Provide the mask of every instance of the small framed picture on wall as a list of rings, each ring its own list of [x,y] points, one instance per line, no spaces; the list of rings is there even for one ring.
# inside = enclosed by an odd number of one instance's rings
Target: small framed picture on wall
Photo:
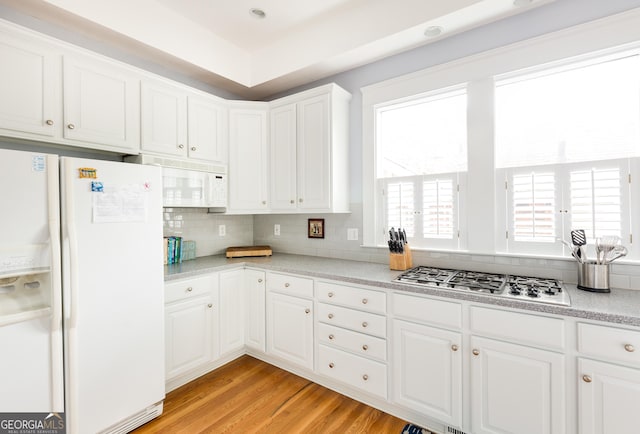
[[[324,238],[324,219],[308,219],[308,238]]]

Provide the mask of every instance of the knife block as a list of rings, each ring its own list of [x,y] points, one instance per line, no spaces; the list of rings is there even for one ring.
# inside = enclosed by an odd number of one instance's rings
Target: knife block
[[[405,244],[403,253],[390,253],[390,269],[393,270],[403,271],[412,268],[412,256],[410,248],[408,244]]]

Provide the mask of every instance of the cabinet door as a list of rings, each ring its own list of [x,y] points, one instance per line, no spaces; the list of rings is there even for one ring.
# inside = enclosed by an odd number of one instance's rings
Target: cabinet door
[[[270,201],[272,210],[293,210],[297,209],[296,168],[296,145],[297,141],[296,114],[296,104],[291,104],[276,108],[270,111],[270,133],[271,137],[270,144]]]
[[[267,353],[274,355],[308,369],[313,370],[313,328],[312,301],[286,295],[268,292],[267,297]]]
[[[267,166],[267,113],[266,108],[262,109],[231,109],[229,113],[229,135],[230,139],[229,156],[229,206],[231,211],[266,211],[268,207],[267,197],[268,191]]]
[[[305,209],[329,209],[331,204],[331,191],[330,128],[330,95],[322,95],[317,97],[307,99],[297,104],[297,178],[298,208]]]
[[[2,80],[0,80],[0,129],[35,134],[43,136],[53,137],[58,130],[55,124],[60,118],[61,108],[61,102],[55,90],[59,85],[60,76],[56,68],[59,63],[58,56],[53,54],[51,49],[2,33],[0,43],[0,59],[2,59]]]
[[[634,369],[580,358],[578,363],[579,383],[579,433],[584,434],[609,433],[624,434],[633,434],[638,432],[638,403],[640,403],[640,369]]]
[[[187,156],[187,97],[183,90],[159,83],[149,82],[143,82],[141,86],[141,150],[148,151],[174,156]]]
[[[245,339],[246,345],[261,352],[265,352],[265,344],[266,340],[265,331],[265,272],[256,270],[246,269],[245,274],[246,302]]]
[[[471,340],[472,349],[471,362],[471,408],[473,433],[560,434],[566,432],[565,409],[565,376],[564,355],[552,352],[473,336]]]
[[[131,74],[109,63],[87,58],[82,59],[65,56],[64,64],[64,138],[77,142],[99,144],[103,148],[128,153],[139,153],[140,129],[139,113],[140,99],[139,80]]]
[[[398,320],[393,320],[393,396],[394,402],[453,426],[461,426],[462,382],[462,367],[461,334]]]
[[[244,269],[225,272],[220,273],[219,299],[220,309],[220,354],[223,355],[232,351],[240,349],[244,346],[244,324],[245,300],[244,295],[245,291],[244,286]]]
[[[214,305],[211,297],[207,296],[183,302],[179,302],[166,306],[165,311],[166,375],[167,380],[188,371],[212,360],[214,356],[213,341]]]
[[[227,159],[225,135],[226,131],[224,125],[226,112],[224,107],[215,100],[197,96],[188,96],[188,154],[190,158],[214,162],[219,162],[226,163]]]

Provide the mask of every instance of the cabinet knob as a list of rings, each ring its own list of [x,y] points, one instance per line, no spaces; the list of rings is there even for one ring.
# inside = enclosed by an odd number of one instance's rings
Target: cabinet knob
[[[303,201],[302,197],[301,199],[300,197],[299,202],[302,203]]]
[[[329,368],[334,368],[335,364],[334,366],[334,363],[329,363]]]
[[[184,145],[183,144],[179,144],[178,147],[180,149],[184,149]]]
[[[369,325],[368,324],[367,322],[363,322],[362,325],[363,328],[365,328]]]
[[[367,374],[364,374],[362,377],[364,381],[367,381],[369,377],[368,376]]]
[[[365,351],[369,350],[368,349],[368,344],[367,346],[366,344],[362,346],[362,349]]]
[[[480,352],[478,349],[473,349],[472,352],[473,355],[478,356]]]
[[[206,306],[208,306],[208,308],[212,308],[213,305],[210,303]]]
[[[305,311],[306,314],[309,314],[310,313],[310,309],[308,308],[306,308]]]
[[[334,293],[333,292],[329,292],[328,294],[328,298],[329,296],[330,298],[334,296]]]
[[[624,347],[624,349],[628,352],[633,352],[635,351],[635,347],[633,345],[629,344],[625,344]]]
[[[295,203],[295,200],[290,200],[290,203],[293,204]]]
[[[189,287],[187,288],[186,289],[187,292],[192,292],[193,290],[193,288],[191,287]]]
[[[262,277],[261,279],[260,277],[258,280],[258,283],[262,283],[263,281]]]
[[[284,285],[287,289],[290,285],[289,283],[285,283]]]
[[[331,334],[327,337],[331,340],[335,339],[334,338],[334,335],[332,334]]]
[[[67,125],[68,129],[72,130],[75,129],[75,125],[71,123]]]
[[[366,304],[368,303],[368,299],[364,298],[363,300],[362,298],[362,304]]]
[[[267,202],[266,201],[262,201],[262,204],[265,205],[266,205]]]
[[[454,344],[451,347],[452,351],[458,351],[459,348],[458,345]]]
[[[328,316],[329,319],[331,319],[335,316],[333,314],[329,313]]]
[[[591,383],[593,378],[588,375],[583,375],[582,377],[583,381],[587,383]]]
[[[48,121],[47,119],[45,123],[47,123],[45,124],[50,126],[54,125],[54,124],[53,120],[49,119]]]
[[[190,150],[192,151],[196,151],[197,148],[195,147],[191,147]]]

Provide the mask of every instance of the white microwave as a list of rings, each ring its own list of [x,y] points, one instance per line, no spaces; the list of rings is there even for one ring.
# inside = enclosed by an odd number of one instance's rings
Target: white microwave
[[[221,212],[226,211],[227,203],[227,171],[225,166],[170,159],[146,155],[141,155],[133,157],[127,157],[127,161],[143,164],[159,165],[162,169],[163,189],[163,207],[190,207],[211,208],[210,211]]]

